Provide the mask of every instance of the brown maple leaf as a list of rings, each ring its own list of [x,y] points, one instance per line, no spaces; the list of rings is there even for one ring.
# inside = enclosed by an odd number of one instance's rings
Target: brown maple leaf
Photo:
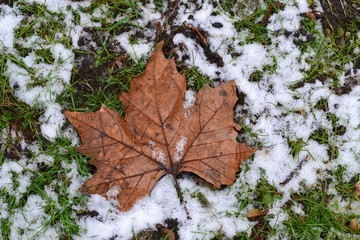
[[[137,200],[150,193],[158,180],[166,174],[172,174],[175,180],[175,185],[179,195],[179,186],[176,179],[177,175],[182,172],[192,172],[217,187],[233,184],[240,163],[254,153],[254,149],[236,141],[237,133],[235,128],[240,129],[233,121],[233,108],[236,101],[236,86],[233,80],[215,88],[205,87],[198,92],[195,104],[188,109],[184,108],[186,85],[185,76],[178,73],[174,60],[165,58],[162,52],[162,42],[149,60],[143,74],[133,79],[128,93],[121,93],[120,96],[125,114],[124,118],[104,105],[97,112],[73,112],[65,111],[65,115],[80,134],[82,144],[77,150],[81,153],[91,157],[90,163],[98,168],[96,173],[81,186],[81,191],[92,194],[99,194],[107,198],[107,192],[114,186],[120,186],[120,191],[117,195],[120,210],[125,211],[129,210]]]

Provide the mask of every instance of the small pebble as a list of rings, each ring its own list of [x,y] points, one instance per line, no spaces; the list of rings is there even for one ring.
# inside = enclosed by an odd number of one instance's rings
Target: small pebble
[[[215,28],[222,28],[223,26],[223,24],[219,22],[216,22],[211,25]]]

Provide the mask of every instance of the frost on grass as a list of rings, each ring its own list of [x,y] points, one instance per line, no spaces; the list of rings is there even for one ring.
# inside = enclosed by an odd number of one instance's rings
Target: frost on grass
[[[66,211],[67,205],[63,202],[73,202],[72,210],[80,210],[83,208],[75,203],[74,199],[79,197],[78,189],[80,185],[85,180],[78,174],[76,162],[69,164],[62,163],[63,170],[58,171],[58,175],[66,179],[68,187],[64,190],[64,182],[59,181],[59,179],[52,174],[53,180],[49,183],[46,174],[40,166],[50,169],[56,161],[53,156],[42,151],[37,143],[28,144],[24,143],[22,150],[26,149],[31,152],[32,157],[30,158],[23,156],[18,160],[5,159],[0,168],[0,192],[2,193],[0,197],[0,219],[4,225],[3,229],[9,228],[9,239],[56,239],[60,238],[64,231],[64,226],[57,218]],[[44,184],[43,188],[37,184]],[[62,171],[67,173],[62,175]],[[15,139],[9,139],[10,142]],[[35,185],[33,181],[38,182]],[[49,224],[56,222],[58,224]],[[8,231],[4,230],[3,234]]]
[[[43,239],[41,240],[50,239],[55,239],[59,237],[58,233],[56,228],[48,228],[44,231],[40,231],[49,220],[51,216],[45,213],[46,202],[41,196],[35,195],[30,195],[23,209],[16,211],[13,216],[13,221],[17,224],[12,224],[11,228],[11,232],[10,239],[21,239],[20,235],[26,238],[30,238],[32,236],[36,237],[36,239]],[[28,224],[31,223],[31,225]]]

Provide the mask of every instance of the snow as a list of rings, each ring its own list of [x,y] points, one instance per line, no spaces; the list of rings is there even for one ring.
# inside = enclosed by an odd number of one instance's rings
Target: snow
[[[185,93],[185,101],[183,105],[184,109],[188,109],[195,104],[196,98],[196,92],[192,90],[187,90]]]
[[[359,126],[360,122],[360,109],[359,102],[360,86],[355,86],[349,94],[341,96],[333,95],[329,96],[328,103],[329,101],[329,110],[336,115],[339,119],[339,124],[345,125],[349,125],[350,128],[356,128]]]
[[[30,54],[21,59],[23,60],[25,66],[23,67],[9,60],[7,62],[7,70],[6,72],[9,77],[9,81],[10,85],[14,91],[17,98],[31,106],[36,106],[41,109],[45,110],[44,115],[40,117],[40,121],[42,124],[40,127],[43,135],[50,139],[53,139],[59,136],[59,130],[63,125],[65,121],[65,116],[61,113],[62,107],[56,102],[56,98],[65,90],[65,86],[70,85],[71,73],[73,66],[74,53],[62,44],[57,43],[53,45],[43,47],[44,49],[48,48],[52,54],[55,62],[51,64],[41,62],[37,64],[37,56],[33,50]],[[31,85],[39,78],[45,82],[42,86]],[[39,45],[35,45],[32,49],[38,49]]]
[[[214,191],[197,181],[195,177],[185,176],[178,180],[184,195],[184,204],[180,204],[171,176],[165,176],[156,185],[150,195],[137,202],[129,212],[118,212],[116,196],[121,190],[116,186],[108,191],[108,200],[98,195],[91,195],[85,206],[74,205],[73,210],[97,211],[98,216],[74,216],[80,228],[80,234],[71,238],[78,239],[127,239],[145,229],[154,229],[157,223],[164,223],[166,219],[177,219],[180,239],[211,239],[218,230],[230,238],[238,232],[246,232],[249,236],[254,223],[247,221],[246,212],[254,207],[251,203],[240,209],[241,200],[256,198],[253,191],[261,179],[266,179],[282,196],[281,200],[275,201],[269,210],[269,225],[279,231],[278,236],[287,236],[281,232],[289,215],[283,208],[293,192],[300,193],[307,187],[315,185],[319,180],[328,177],[327,173],[341,166],[345,168],[343,180],[347,182],[360,172],[360,86],[354,86],[348,94],[336,95],[331,89],[331,80],[321,81],[316,79],[294,90],[289,86],[302,79],[305,71],[312,67],[305,60],[316,53],[310,48],[304,54],[295,43],[293,35],[286,36],[278,33],[285,31],[294,32],[300,29],[301,14],[309,11],[308,1],[304,0],[284,1],[285,7],[270,17],[268,26],[271,43],[267,45],[255,42],[245,44],[245,37],[250,33],[246,30],[236,32],[234,20],[206,1],[199,9],[195,4],[181,5],[173,24],[180,26],[185,22],[206,31],[210,50],[219,54],[224,62],[223,68],[209,62],[203,49],[197,42],[181,33],[177,33],[173,39],[178,57],[188,56],[187,65],[194,67],[209,78],[224,81],[235,80],[239,89],[245,96],[245,103],[236,108],[236,115],[258,135],[258,140],[264,144],[250,160],[246,162],[236,182],[231,186],[222,190]],[[53,43],[36,35],[15,40],[14,32],[21,25],[24,15],[14,2],[13,8],[4,4],[0,5],[0,54],[10,54],[20,61],[6,60],[6,73],[12,90],[17,99],[43,112],[38,120],[41,133],[51,143],[62,137],[70,140],[73,147],[80,143],[76,132],[71,126],[65,126],[66,120],[62,112],[64,108],[57,100],[70,84],[75,60],[74,49],[95,50],[99,47],[85,28],[95,29],[101,26],[99,18],[113,23],[127,19],[120,15],[113,19],[107,18],[108,7],[101,5],[91,13],[84,11],[91,1],[25,0],[30,4],[35,3],[43,4],[50,12],[61,12],[65,15],[63,25],[66,32],[57,34]],[[15,197],[16,204],[25,195],[40,163],[50,166],[59,160],[48,154],[36,143],[29,144],[22,139],[21,148],[31,151],[33,158],[22,156],[19,160],[5,159],[0,168],[0,189]],[[40,239],[59,239],[61,231],[60,226],[45,227],[51,216],[45,212],[46,201],[39,195],[33,194],[28,197],[24,206],[15,210],[12,216],[11,239],[28,239],[35,235]],[[145,26],[156,21],[166,24],[161,18],[161,13],[155,12],[155,5],[151,2],[146,5],[137,4],[142,17],[132,23],[139,26],[114,36],[107,35],[118,48],[126,53],[136,62],[149,57],[154,47],[155,32]],[[62,160],[61,167],[70,170],[65,173],[68,184],[67,193],[70,198],[81,196],[77,190],[87,178],[80,175],[76,161],[69,163]],[[327,144],[314,141],[311,137],[320,128],[325,131],[340,154],[330,161]],[[314,107],[321,98],[328,101],[328,111],[337,117],[337,124],[346,127],[344,135],[332,134],[333,124],[324,110]],[[360,70],[354,69],[354,64],[350,63],[338,79],[343,86],[351,77],[359,81]],[[44,194],[59,206],[59,195],[54,188],[60,181],[44,187]],[[183,157],[187,139],[182,136],[176,144],[175,162]],[[274,71],[264,71],[260,82],[249,82],[250,75],[258,70],[262,71],[265,66],[274,66]],[[4,197],[0,195],[0,219],[7,219],[11,214]],[[185,96],[184,108],[190,108],[196,101],[196,91],[187,90]],[[294,157],[289,142],[300,139],[305,143],[298,156]],[[40,49],[48,49],[54,60],[50,63],[41,60],[35,51]],[[156,147],[155,143],[149,142],[153,149],[152,154],[159,161],[165,162],[165,156],[162,149]],[[350,203],[336,195],[331,202],[346,211]],[[304,215],[303,205],[295,204],[292,208],[295,213]],[[146,36],[131,42],[130,37],[139,30]],[[22,56],[15,47],[15,43],[30,51]],[[0,143],[5,143],[7,129],[1,129]],[[82,37],[89,41],[89,45],[79,47],[79,41]],[[75,23],[73,11],[80,15],[80,23]],[[351,204],[353,212],[359,212],[359,205]],[[70,44],[65,44],[60,40],[65,37],[71,39]],[[12,130],[10,140],[15,142],[16,134]],[[222,28],[214,28],[212,23],[221,23]],[[207,204],[203,203],[198,196],[205,196]],[[338,192],[334,187],[330,189],[335,196]],[[241,54],[236,57],[232,56],[233,51]],[[178,47],[181,43],[185,46],[181,51]],[[36,80],[41,80],[42,84],[34,84]]]
[[[151,152],[152,158],[156,159],[159,162],[163,164],[167,164],[165,163],[169,160],[165,158],[165,155],[163,149],[156,147],[156,143],[150,140],[148,143],[148,145],[151,150]]]
[[[146,41],[141,39],[139,43],[131,44],[129,39],[131,34],[130,34],[127,32],[126,32],[116,37],[116,39],[120,44],[120,45],[131,57],[134,61],[138,62],[143,56],[148,54],[150,51],[152,47],[152,44],[144,42]]]
[[[173,186],[173,179],[169,176],[165,176],[156,185],[150,196],[140,201],[127,213],[119,213],[114,205],[101,196],[96,195],[92,195],[88,206],[90,211],[94,210],[98,212],[99,216],[91,218],[91,217],[81,219],[79,224],[88,230],[87,234],[77,239],[104,238],[109,238],[116,234],[119,239],[128,239],[132,237],[132,231],[137,232],[146,228],[154,229],[156,223],[162,222],[167,216],[178,221],[183,226],[179,232],[180,236],[184,239],[189,239],[208,238],[211,231],[215,231],[220,228],[226,233],[233,236],[238,231],[244,231],[252,225],[248,220],[235,220],[227,216],[225,212],[235,210],[236,199],[232,194],[227,194],[227,190],[221,191],[213,191],[201,188],[207,197],[212,207],[204,207],[200,205],[198,201],[194,201],[189,193],[185,195],[186,207],[189,211],[189,216],[187,215],[183,205],[180,205],[176,192]],[[200,189],[192,179],[179,179],[181,188],[187,191],[196,192]],[[117,223],[122,223],[120,229]],[[204,215],[209,216],[204,219]],[[99,236],[100,231],[103,234]],[[220,202],[225,204],[218,204]]]
[[[309,12],[310,10],[309,6],[308,5],[308,1],[306,0],[296,0],[297,5],[298,9],[299,12],[302,13]]]
[[[299,12],[298,8],[296,6],[292,6],[286,5],[288,6],[285,6],[284,10],[279,12],[278,14],[274,14],[269,18],[270,24],[268,25],[268,29],[272,31],[282,30],[293,31],[298,30],[300,25],[300,20],[298,16]]]
[[[90,1],[85,1],[75,2],[68,0],[56,1],[58,0],[26,0],[27,3],[32,4],[37,3],[43,5],[45,5],[48,10],[55,12],[60,12],[66,10],[67,7],[69,6],[75,9],[79,7],[79,6],[84,7],[88,6],[90,5]]]
[[[6,5],[0,5],[0,54],[3,54],[5,50],[9,51],[10,53],[13,49],[14,37],[14,28],[16,28],[20,23],[23,17],[17,10],[10,7]]]
[[[180,136],[179,140],[176,142],[175,151],[176,151],[175,154],[174,158],[175,162],[180,162],[180,161],[183,157],[186,144],[187,140],[187,138],[183,136]]]

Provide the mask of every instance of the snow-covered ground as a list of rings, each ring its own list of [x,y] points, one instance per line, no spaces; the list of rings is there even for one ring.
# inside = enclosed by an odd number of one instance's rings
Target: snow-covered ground
[[[128,239],[145,228],[155,229],[155,225],[169,219],[176,219],[178,223],[178,232],[180,239],[209,239],[219,232],[230,238],[241,232],[251,233],[251,229],[256,223],[248,221],[246,213],[255,206],[251,203],[241,208],[242,200],[256,198],[254,190],[260,179],[265,179],[282,195],[269,208],[268,218],[269,224],[277,233],[274,239],[285,238],[287,234],[283,222],[289,218],[284,206],[291,198],[291,193],[300,193],[307,187],[313,186],[321,180],[330,179],[329,191],[335,196],[329,206],[335,205],[340,206],[341,211],[360,214],[360,202],[341,198],[335,189],[336,179],[330,174],[340,166],[344,167],[343,181],[347,182],[360,173],[360,84],[355,85],[347,94],[337,95],[332,91],[333,79],[322,81],[316,79],[295,89],[290,87],[305,78],[305,72],[312,68],[307,59],[317,53],[310,47],[304,51],[296,43],[295,32],[299,31],[304,13],[310,11],[306,0],[285,0],[283,9],[271,15],[267,27],[270,44],[263,44],[255,42],[247,43],[248,30],[237,31],[234,24],[241,16],[232,17],[214,4],[204,1],[200,6],[189,1],[182,1],[172,25],[181,25],[185,22],[206,32],[209,48],[223,59],[224,65],[220,67],[209,61],[202,47],[194,40],[178,32],[173,39],[179,59],[184,59],[187,65],[194,66],[206,76],[223,81],[235,79],[239,90],[245,95],[245,103],[236,107],[237,117],[257,135],[256,139],[244,136],[249,141],[261,142],[262,146],[250,161],[245,163],[235,183],[224,190],[214,191],[190,177],[182,177],[179,181],[185,200],[184,206],[180,204],[171,177],[167,176],[160,180],[151,194],[140,201],[128,212],[118,212],[116,200],[107,200],[97,195],[91,195],[85,204],[72,204],[72,213],[81,232],[73,239]],[[23,62],[7,60],[5,73],[14,94],[21,101],[44,111],[39,119],[41,133],[52,142],[61,136],[70,139],[73,145],[79,145],[79,140],[76,131],[67,125],[63,114],[64,106],[57,101],[71,83],[71,76],[75,61],[74,49],[99,48],[85,29],[99,28],[99,20],[117,22],[125,18],[126,14],[113,19],[107,19],[108,6],[103,5],[89,12],[84,10],[90,5],[89,1],[26,0],[27,4],[42,3],[48,12],[63,14],[63,19],[59,19],[66,34],[59,32],[52,41],[40,38],[35,30],[48,22],[46,16],[32,16],[34,35],[22,38],[15,38],[16,32],[26,15],[15,2],[12,7],[0,3],[0,54],[12,55]],[[52,198],[55,204],[60,208],[59,197],[53,186],[63,184],[55,181],[54,185],[46,186],[43,196],[33,194],[28,197],[24,206],[11,210],[6,199],[0,195],[0,219],[11,219],[11,239],[57,239],[63,235],[61,225],[47,225],[52,216],[45,212],[45,198]],[[31,162],[25,154],[19,160],[6,158],[0,168],[0,189],[18,201],[28,189],[40,163],[51,166],[55,159],[43,151],[36,141],[29,145],[22,140],[22,149],[28,148],[33,154]],[[132,44],[129,36],[135,32],[135,28],[110,38],[136,62],[142,57],[149,57],[155,45],[155,30],[145,27],[155,22],[166,23],[151,1],[147,4],[138,4],[142,16],[133,22],[140,27],[145,37]],[[67,192],[69,200],[81,196],[77,189],[86,179],[79,174],[75,161],[61,163],[66,171],[68,185]],[[337,80],[343,85],[350,78],[360,81],[360,71],[349,62]],[[319,130],[327,132],[328,140],[338,151],[338,156],[330,161],[329,145],[315,140],[311,136]],[[288,141],[302,140],[305,145],[294,158]],[[48,49],[54,59],[51,64],[36,56],[38,49]],[[328,117],[329,112],[336,116],[338,125],[345,127],[345,132],[340,135],[333,134],[334,123]],[[255,71],[264,71],[260,82],[248,81]],[[328,111],[315,107],[321,99],[327,99]],[[196,193],[203,193],[209,204],[205,206],[195,197]],[[8,129],[3,128],[0,142],[6,143],[8,136]],[[80,210],[93,211],[99,213],[94,216],[76,214]],[[89,46],[78,46],[81,38],[89,38]],[[31,49],[26,55],[20,54],[16,46]],[[32,84],[38,78],[43,79],[44,85]],[[296,213],[303,213],[302,205],[296,205]],[[272,71],[262,70],[268,66],[274,66]],[[68,38],[71,44],[65,44],[63,38]],[[316,27],[322,32],[319,20]],[[12,139],[17,134],[12,130]],[[185,208],[190,212],[187,216]]]

